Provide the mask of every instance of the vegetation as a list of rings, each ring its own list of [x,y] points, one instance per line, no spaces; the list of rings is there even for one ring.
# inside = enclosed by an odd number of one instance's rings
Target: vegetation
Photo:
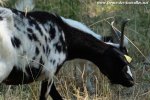
[[[125,88],[121,86],[112,86],[108,81],[98,70],[93,64],[94,73],[92,73],[96,89],[95,93],[91,94],[83,83],[84,88],[83,91],[80,91],[80,87],[77,86],[74,75],[74,71],[75,67],[84,67],[79,64],[75,63],[79,61],[73,61],[65,64],[57,76],[56,81],[57,88],[64,97],[64,98],[68,100],[68,99],[77,98],[77,100],[91,100],[89,99],[96,100],[149,100],[150,98],[150,41],[150,2],[146,5],[103,5],[96,3],[102,0],[35,0],[35,6],[34,10],[39,10],[53,12],[57,13],[62,16],[80,21],[87,25],[96,32],[102,35],[109,35],[111,32],[109,23],[115,19],[115,25],[119,30],[122,19],[129,18],[130,20],[126,28],[126,35],[137,47],[136,49],[130,42],[129,48],[129,52],[131,56],[132,54],[133,60],[133,66],[136,66],[132,70],[136,83],[134,87],[130,88]],[[29,85],[19,86],[15,87],[10,85],[9,87],[4,85],[0,86],[1,91],[0,92],[0,100],[31,100],[32,97],[34,100],[38,100],[39,90],[39,82]],[[10,7],[14,7],[15,0],[9,0],[5,5]],[[86,78],[90,77],[83,71],[81,71],[83,78],[85,84],[86,82]],[[108,0],[111,1],[125,1],[123,0]],[[141,54],[142,52],[145,56],[145,57]],[[69,73],[67,73],[68,71],[69,69]],[[143,1],[145,0],[140,0]]]

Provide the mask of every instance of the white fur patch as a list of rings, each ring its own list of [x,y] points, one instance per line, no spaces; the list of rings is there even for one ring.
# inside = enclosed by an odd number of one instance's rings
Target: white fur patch
[[[70,25],[71,26],[78,29],[83,31],[93,36],[99,40],[102,40],[102,36],[92,31],[92,30],[82,23],[71,19],[67,19],[63,17],[61,17],[63,21]],[[105,43],[113,46],[119,48],[119,44],[116,43],[106,42]],[[126,36],[124,36],[124,46],[127,46],[128,44],[128,40]],[[118,29],[118,31],[119,31],[119,30]]]
[[[13,19],[12,15],[13,15],[11,11],[9,9],[3,8],[0,7],[0,18],[1,16],[2,20],[0,20],[0,82],[4,80],[9,74],[13,67],[14,66],[11,66],[15,64],[17,59],[16,54],[16,52],[12,45],[11,40],[12,34],[14,30],[12,29],[14,29],[13,24]]]
[[[101,38],[101,35],[99,35],[94,32],[85,25],[82,23],[71,19],[67,19],[63,17],[61,17],[63,21],[70,25],[71,26],[78,29],[83,31],[91,35],[100,40],[101,40],[102,36]]]
[[[132,74],[129,66],[127,66],[127,72],[132,78]]]
[[[2,21],[0,22],[5,22],[6,25],[7,23],[7,27],[9,30],[13,30],[14,26],[12,25],[14,25],[13,20],[13,15],[12,11],[6,8],[4,8],[0,7],[0,17],[2,17]]]
[[[113,46],[117,48],[121,47],[120,46],[119,44],[109,42],[105,42],[105,43]]]
[[[2,82],[9,74],[12,68],[10,68],[10,67],[6,65],[5,61],[3,62],[4,61],[0,61],[0,82]],[[0,60],[1,60],[1,59],[0,58]]]

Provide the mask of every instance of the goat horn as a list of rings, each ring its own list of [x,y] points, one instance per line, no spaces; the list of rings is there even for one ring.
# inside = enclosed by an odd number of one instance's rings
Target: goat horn
[[[128,19],[127,19],[122,22],[121,31],[120,44],[120,48],[122,48],[124,43],[123,44],[124,40],[124,30],[126,23],[130,20]]]
[[[113,26],[114,22],[115,21],[111,22],[111,29],[113,40],[114,43],[120,43],[120,37],[121,33],[115,26],[114,28],[114,24]]]

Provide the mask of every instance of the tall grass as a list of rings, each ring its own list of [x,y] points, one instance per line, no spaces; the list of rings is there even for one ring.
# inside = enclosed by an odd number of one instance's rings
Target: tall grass
[[[97,0],[36,0],[35,10],[41,10],[58,13],[59,15],[81,21],[87,25],[92,29],[99,34],[104,35],[110,35],[110,26],[106,21],[110,22],[115,19],[115,26],[120,29],[120,25],[122,20],[126,18],[131,19],[127,26],[125,30],[127,36],[141,51],[146,57],[150,56],[150,3],[147,5],[97,5]],[[135,69],[132,69],[136,83],[134,87],[130,88],[125,88],[121,86],[112,86],[109,82],[106,77],[99,72],[97,67],[93,65],[94,71],[95,72],[90,74],[93,76],[94,84],[96,89],[94,94],[90,94],[85,84],[86,80],[89,76],[83,71],[81,71],[84,77],[82,78],[83,82],[83,91],[81,91],[81,87],[77,86],[75,79],[74,73],[75,67],[84,67],[76,63],[79,61],[73,61],[65,64],[56,77],[55,82],[59,91],[65,99],[70,100],[74,99],[81,100],[150,100],[150,64],[144,61],[145,59],[131,43],[129,46],[129,52],[133,59],[133,64],[135,67]],[[9,86],[1,86],[0,96],[0,100],[32,100],[30,99],[37,100],[39,93],[39,84],[38,82],[31,85],[19,86],[16,87],[12,86],[8,87]],[[14,7],[14,1],[9,1],[8,5]],[[112,1],[114,0],[109,0]],[[124,0],[119,0],[122,1]]]

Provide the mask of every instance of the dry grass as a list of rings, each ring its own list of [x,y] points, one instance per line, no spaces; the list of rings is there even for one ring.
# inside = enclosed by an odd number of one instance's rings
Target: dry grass
[[[149,56],[150,46],[150,4],[146,5],[97,5],[95,2],[99,0],[41,0],[36,0],[36,9],[44,10],[48,11],[55,12],[63,16],[75,19],[85,23],[98,33],[105,35],[110,34],[110,30],[109,25],[107,21],[111,22],[114,18],[116,22],[115,26],[120,28],[120,24],[122,19],[127,18],[131,19],[131,20],[126,28],[126,34],[131,40],[141,51],[147,57]],[[92,77],[94,81],[93,85],[94,84],[96,89],[92,95],[88,90],[86,85],[87,78],[91,76],[89,76],[82,70],[81,72],[83,84],[82,90],[77,83],[75,76],[75,68],[79,67],[83,67],[83,65],[79,65],[76,60],[65,64],[57,76],[55,82],[59,91],[66,100],[123,100],[150,100],[150,63],[145,61],[145,59],[137,50],[134,46],[130,44],[129,48],[129,52],[133,59],[133,64],[135,67],[135,69],[132,69],[133,74],[136,84],[131,88],[127,88],[120,86],[114,86],[110,84],[106,77],[103,76],[99,71],[97,67],[93,65],[94,73],[92,73]],[[31,85],[17,86],[10,86],[10,87],[3,85],[0,86],[0,100],[38,100],[39,90],[39,84],[38,82]]]

